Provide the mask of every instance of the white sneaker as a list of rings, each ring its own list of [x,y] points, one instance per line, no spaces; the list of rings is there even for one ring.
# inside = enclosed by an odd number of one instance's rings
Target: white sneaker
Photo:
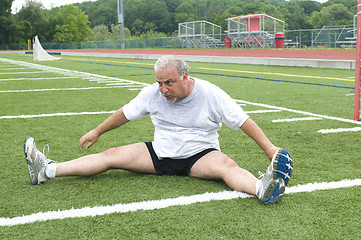
[[[31,184],[36,185],[46,181],[49,180],[45,173],[46,166],[51,163],[53,162],[47,158],[44,153],[41,153],[36,147],[36,145],[33,137],[27,137],[24,142],[24,151],[25,157],[28,167],[29,175]],[[46,145],[43,150],[45,149]]]
[[[260,181],[259,186],[259,187],[256,194],[263,204],[267,205],[270,204],[278,203],[282,200],[283,194],[285,190],[285,183],[283,179],[281,178],[274,179],[273,175],[272,164],[271,162],[271,164],[267,169],[266,173],[265,173]]]
[[[289,181],[293,171],[293,161],[291,155],[285,149],[281,149],[275,153],[272,159],[271,163],[267,169],[266,173],[265,173],[260,181],[258,189],[256,194],[263,204],[271,204],[281,202],[285,188]]]

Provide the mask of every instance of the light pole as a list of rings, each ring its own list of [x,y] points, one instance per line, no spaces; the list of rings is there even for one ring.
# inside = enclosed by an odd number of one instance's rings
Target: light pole
[[[118,22],[121,26],[120,25],[121,42],[121,48],[123,49],[125,48],[124,41],[124,21],[123,4],[123,0],[117,0],[118,6]]]

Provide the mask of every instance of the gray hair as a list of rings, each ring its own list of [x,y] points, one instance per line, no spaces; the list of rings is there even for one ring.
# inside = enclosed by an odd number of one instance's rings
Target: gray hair
[[[188,75],[188,65],[184,60],[173,55],[167,55],[160,57],[156,62],[154,68],[155,71],[157,72],[162,69],[166,69],[173,66],[176,67],[178,73],[181,80],[182,80],[184,73],[187,73]]]

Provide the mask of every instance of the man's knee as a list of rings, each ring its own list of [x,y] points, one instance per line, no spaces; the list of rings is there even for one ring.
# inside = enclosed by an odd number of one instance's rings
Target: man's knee
[[[239,165],[232,159],[228,156],[226,155],[224,155],[221,160],[221,166],[226,170],[232,169],[235,168],[239,168]]]

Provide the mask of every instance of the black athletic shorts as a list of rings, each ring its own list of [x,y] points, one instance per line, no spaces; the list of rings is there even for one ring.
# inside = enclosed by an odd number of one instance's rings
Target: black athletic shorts
[[[190,170],[195,163],[202,157],[208,153],[212,151],[218,151],[217,149],[213,148],[209,148],[186,159],[181,159],[163,158],[160,160],[153,149],[152,142],[145,142],[151,156],[157,175],[161,175],[165,174],[169,175],[173,175],[188,176]]]

